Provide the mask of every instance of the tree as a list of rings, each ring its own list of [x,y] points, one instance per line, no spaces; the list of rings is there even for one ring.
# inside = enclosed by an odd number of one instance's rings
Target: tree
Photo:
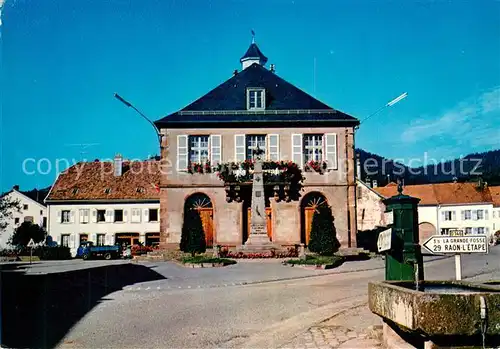
[[[200,215],[198,211],[194,209],[190,209],[186,208],[185,211],[180,246],[181,251],[189,253],[193,256],[197,253],[204,253],[206,250],[206,242],[203,227],[202,221]]]
[[[21,208],[19,200],[14,200],[8,196],[0,197],[0,234],[4,232],[9,224],[8,222],[12,217],[13,212],[18,212]]]
[[[327,205],[319,205],[316,210],[313,217],[309,244],[308,247],[311,252],[315,252],[322,255],[331,255],[339,249],[340,245],[336,237],[336,231],[333,220],[331,208]]]
[[[26,247],[32,238],[35,243],[41,242],[45,240],[46,234],[45,230],[38,225],[30,222],[23,222],[15,231],[11,239],[10,244],[14,246]]]

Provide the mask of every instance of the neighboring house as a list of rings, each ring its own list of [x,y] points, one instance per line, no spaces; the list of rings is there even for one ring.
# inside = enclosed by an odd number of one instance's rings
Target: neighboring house
[[[165,248],[177,248],[180,242],[185,209],[195,209],[200,212],[208,246],[218,245],[241,246],[247,240],[250,219],[251,181],[246,170],[240,168],[253,159],[253,151],[258,147],[264,151],[269,168],[277,167],[277,162],[286,161],[281,169],[274,169],[274,177],[287,166],[298,165],[305,179],[302,190],[296,193],[286,180],[266,186],[265,193],[268,221],[268,234],[273,243],[285,246],[308,242],[313,214],[317,205],[329,204],[332,208],[338,240],[343,247],[354,247],[356,243],[356,200],[354,158],[354,131],[359,122],[356,118],[329,107],[278,76],[272,64],[270,69],[264,68],[267,59],[253,42],[241,60],[242,70],[234,72],[231,78],[184,108],[155,122],[163,136],[161,157],[165,167],[170,166],[161,177],[161,245]],[[217,175],[217,165],[229,165],[239,177]],[[306,171],[306,163],[322,172]],[[206,163],[211,172],[205,171]]]
[[[13,234],[15,229],[21,224],[26,221],[31,222],[45,228],[47,227],[47,207],[19,190],[19,186],[16,185],[8,192],[4,194],[4,196],[14,201],[19,201],[20,211],[13,210],[11,219],[7,221],[7,226],[4,232],[0,232],[0,248],[9,247],[6,245]]]
[[[45,201],[48,208],[48,232],[52,239],[60,245],[70,247],[73,255],[75,254],[80,242],[89,240],[98,245],[108,245],[117,243],[130,245],[140,243],[148,245],[159,244],[159,209],[160,205],[159,196],[159,166],[157,161],[128,162],[123,160],[121,156],[116,156],[113,162],[97,162],[78,163],[61,173],[54,184]]]
[[[421,243],[425,241],[429,236],[437,234],[446,234],[452,229],[461,229],[467,234],[485,234],[489,236],[493,233],[493,202],[490,190],[487,186],[483,187],[474,183],[440,183],[438,184],[408,185],[404,187],[403,193],[421,199],[418,209],[419,234]],[[385,187],[373,188],[379,193],[385,197],[389,197],[397,194],[397,185],[392,183]]]
[[[386,227],[390,224],[392,224],[392,213],[386,212],[386,208],[382,200],[385,199],[381,194],[364,182],[358,179],[357,182],[357,228],[358,232],[366,231],[370,231]]]
[[[493,205],[492,213],[493,223],[493,229],[492,231],[495,235],[500,237],[500,186],[496,186],[492,187],[489,187],[490,192],[492,197]]]

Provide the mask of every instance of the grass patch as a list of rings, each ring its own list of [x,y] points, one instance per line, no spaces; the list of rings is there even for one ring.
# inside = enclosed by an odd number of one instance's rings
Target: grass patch
[[[298,259],[294,259],[288,260],[284,263],[290,264],[301,265],[333,265],[337,266],[343,263],[344,259],[343,257],[339,256],[323,256],[307,255],[305,260]]]
[[[237,262],[233,260],[224,258],[217,258],[200,255],[201,256],[196,256],[192,257],[192,256],[182,258],[182,263],[200,264],[205,263],[212,263],[228,265],[236,264]]]

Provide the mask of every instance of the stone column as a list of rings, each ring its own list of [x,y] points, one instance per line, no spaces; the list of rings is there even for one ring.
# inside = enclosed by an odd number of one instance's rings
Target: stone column
[[[250,230],[247,241],[245,243],[244,248],[247,249],[249,248],[259,250],[263,250],[275,248],[274,244],[269,240],[267,229],[267,219],[265,209],[265,204],[264,181],[262,166],[263,161],[262,156],[263,151],[258,148],[254,151],[256,156],[253,177],[252,190],[251,207],[252,211],[250,225]]]
[[[249,235],[245,245],[256,245],[269,244],[270,240],[267,234],[267,224],[265,210],[264,181],[262,167],[262,160],[259,154],[255,160],[252,189],[251,207],[252,213],[251,218]]]

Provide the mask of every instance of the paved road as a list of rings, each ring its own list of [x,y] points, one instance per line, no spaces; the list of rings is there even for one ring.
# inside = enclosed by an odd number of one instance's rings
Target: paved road
[[[325,275],[314,277],[303,277],[322,274],[316,271],[285,267],[274,261],[258,262],[243,262],[226,269],[183,269],[169,263],[158,263],[150,265],[168,279],[137,285],[109,295],[74,326],[61,344],[60,348],[199,348],[236,347],[246,342],[255,343],[255,338],[268,336],[282,328],[289,329],[280,332],[266,347],[276,347],[279,341],[290,340],[299,329],[306,330],[315,321],[323,320],[335,313],[366,302],[368,281],[383,279],[383,268],[345,273],[350,270],[382,267],[383,261],[376,260],[346,264],[333,273],[322,271]],[[463,257],[463,278],[472,277],[477,280],[500,279],[500,248],[493,248],[489,255],[471,255]],[[426,279],[452,279],[455,275],[453,257],[425,263]],[[299,279],[248,285],[237,285],[242,281],[257,281],[262,278],[270,280],[272,276],[299,277]],[[212,284],[220,287],[201,288],[207,284]],[[316,318],[319,313],[324,319]],[[256,336],[261,331],[267,331]]]

